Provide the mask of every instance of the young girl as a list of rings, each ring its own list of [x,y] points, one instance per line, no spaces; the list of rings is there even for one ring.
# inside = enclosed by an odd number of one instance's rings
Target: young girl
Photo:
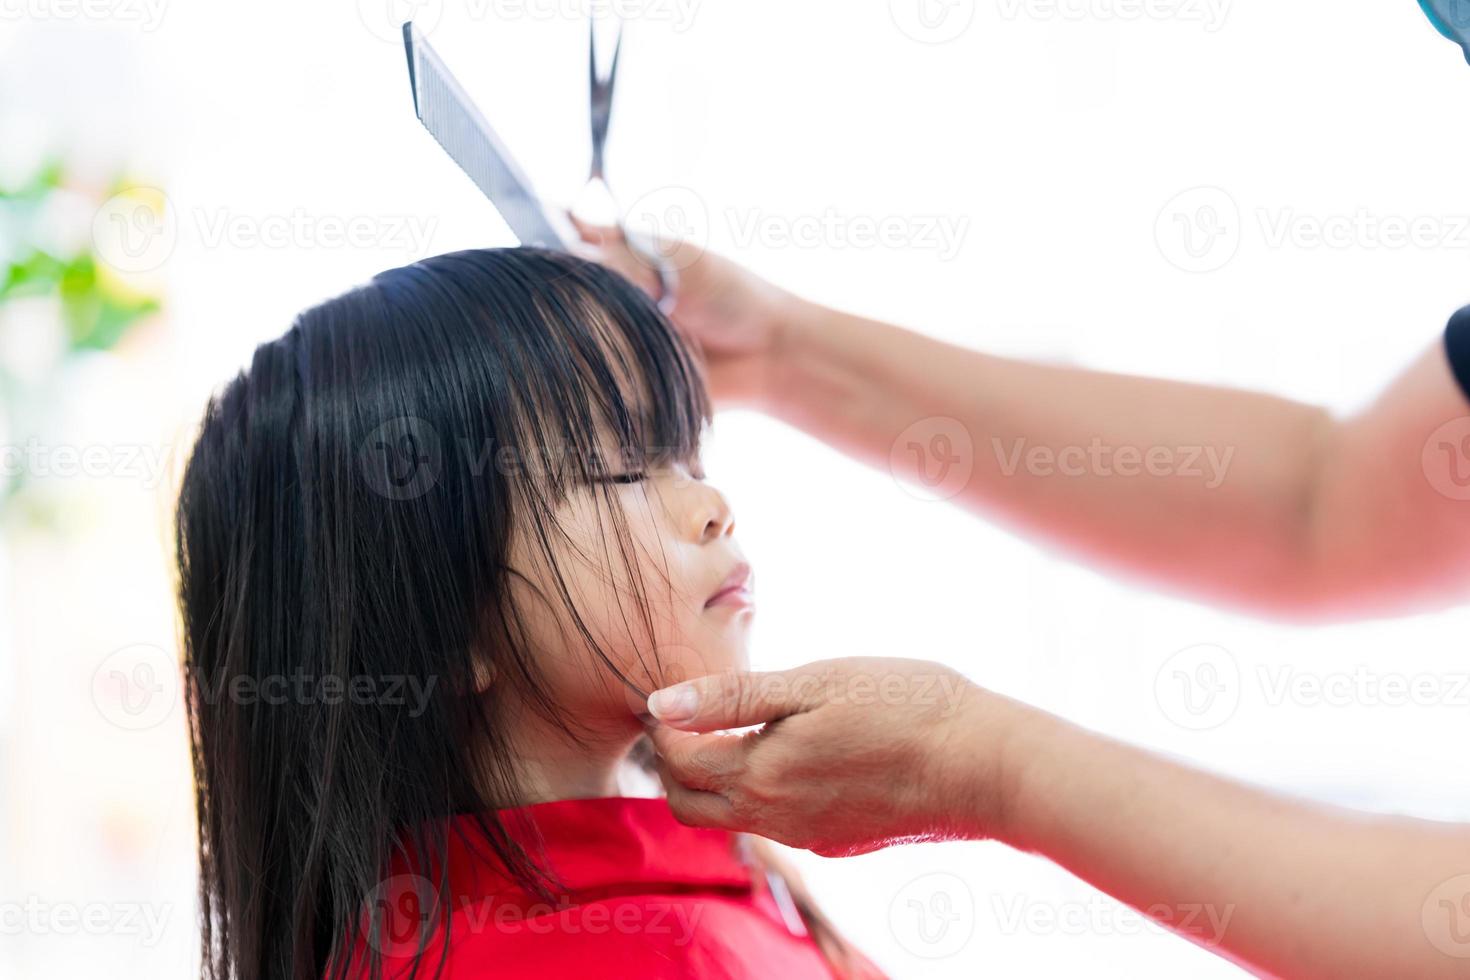
[[[204,976],[217,979],[445,976],[823,977],[871,972],[760,848],[730,834],[680,826],[663,800],[624,795],[638,775],[645,693],[685,677],[743,666],[752,611],[750,570],[734,541],[729,505],[701,476],[698,444],[710,413],[699,365],[650,300],[616,273],[562,254],[519,249],[455,252],[380,274],[369,284],[305,312],[210,403],[181,487],[177,519],[180,590],[199,821]]]

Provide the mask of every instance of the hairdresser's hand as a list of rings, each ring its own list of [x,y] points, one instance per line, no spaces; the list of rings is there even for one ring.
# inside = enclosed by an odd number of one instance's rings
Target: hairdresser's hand
[[[1014,777],[1005,764],[1006,744],[1025,727],[1047,716],[977,687],[943,665],[912,660],[852,658],[827,661],[776,673],[710,675],[653,694],[648,709],[660,722],[651,732],[659,757],[659,768],[674,813],[684,823],[748,831],[828,856],[863,853],[908,840],[1001,837]],[[692,734],[763,724],[761,731],[743,734]]]
[[[763,405],[773,389],[771,374],[786,326],[799,300],[734,263],[689,241],[674,242],[667,260],[678,273],[671,318],[684,333],[702,349],[708,365],[709,381],[715,399],[722,405]],[[654,296],[659,293],[659,280],[648,260],[631,250],[619,229],[589,225],[571,218],[582,237],[586,255],[623,274]]]

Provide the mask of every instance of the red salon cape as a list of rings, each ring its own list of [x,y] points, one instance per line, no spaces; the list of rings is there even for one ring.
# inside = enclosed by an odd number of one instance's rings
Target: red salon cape
[[[387,977],[408,977],[418,948],[419,922],[433,929],[417,975],[432,976],[442,957],[442,925],[449,921],[449,946],[443,976],[449,980],[516,977],[617,977],[656,978],[830,980],[834,972],[798,920],[790,928],[763,874],[742,863],[735,834],[681,825],[662,799],[611,798],[544,803],[501,815],[523,814],[536,825],[545,844],[538,863],[560,877],[555,905],[527,895],[507,882],[471,816],[455,817],[449,840],[447,896],[434,896],[435,875],[418,875],[401,866],[385,881],[371,903],[382,918],[379,941]],[[538,855],[533,836],[512,823],[509,832]]]

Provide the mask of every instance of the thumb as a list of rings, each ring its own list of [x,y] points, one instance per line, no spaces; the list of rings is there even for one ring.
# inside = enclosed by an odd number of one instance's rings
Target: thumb
[[[621,237],[621,231],[617,227],[601,225],[584,220],[571,210],[566,210],[564,214],[577,232],[582,242],[594,246],[601,246],[608,243],[618,241]]]
[[[809,706],[800,695],[787,672],[750,673],[725,672],[695,679],[653,692],[648,699],[648,711],[662,724],[687,731],[706,732],[764,724],[806,710]]]

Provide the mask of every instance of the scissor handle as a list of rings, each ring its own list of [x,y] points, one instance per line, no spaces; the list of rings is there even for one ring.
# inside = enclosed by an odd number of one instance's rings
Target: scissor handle
[[[591,177],[602,178],[604,173],[604,152],[609,126],[621,50],[622,36],[622,21],[618,20],[616,39],[610,66],[605,74],[599,71],[597,52],[597,34],[598,18],[594,16],[590,19],[589,32],[589,92],[592,150],[592,160]]]

